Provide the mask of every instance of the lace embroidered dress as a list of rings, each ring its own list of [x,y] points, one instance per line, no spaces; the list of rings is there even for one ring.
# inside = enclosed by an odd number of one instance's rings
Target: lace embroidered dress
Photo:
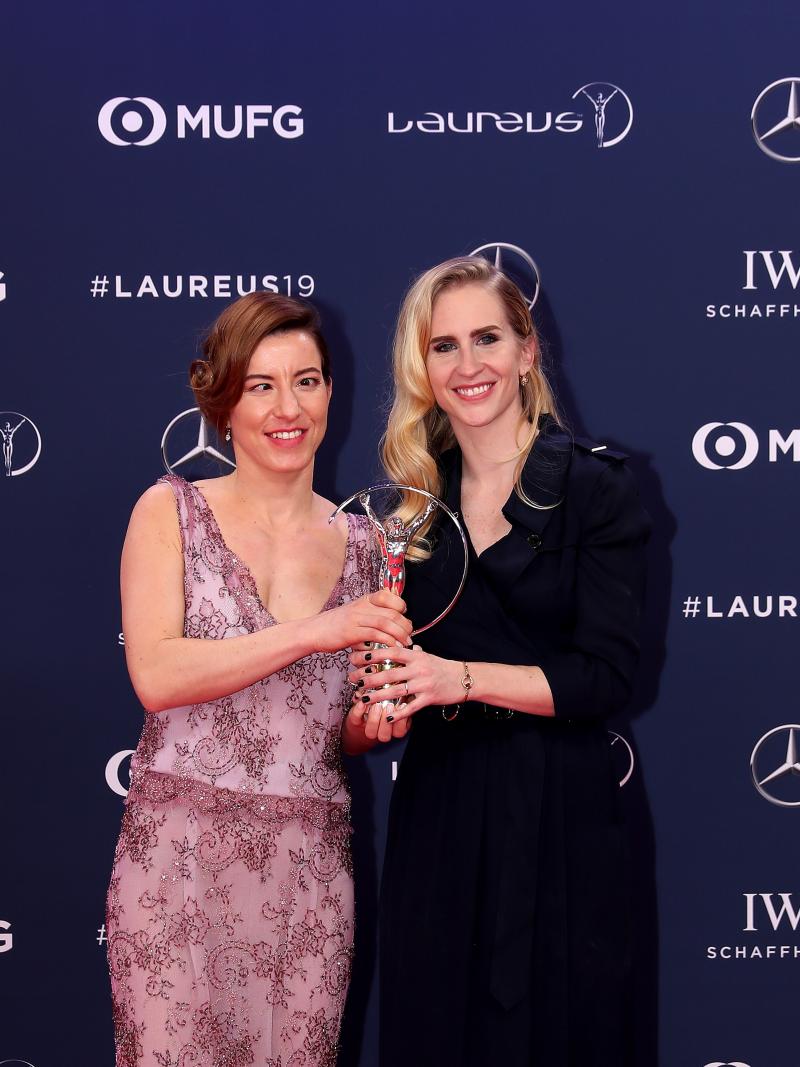
[[[340,728],[352,694],[345,652],[313,654],[238,692],[209,702],[146,715],[143,732],[131,765],[131,782],[107,899],[108,946],[118,1067],[334,1067],[341,1016],[349,979],[353,933],[353,902],[348,789],[340,761]],[[199,489],[177,476],[167,476],[178,506],[185,570],[185,637],[223,639],[256,631],[276,623],[262,604],[251,572],[226,546],[214,516]],[[369,523],[361,516],[348,516],[348,540],[343,571],[324,607],[332,608],[377,588],[377,565]]]

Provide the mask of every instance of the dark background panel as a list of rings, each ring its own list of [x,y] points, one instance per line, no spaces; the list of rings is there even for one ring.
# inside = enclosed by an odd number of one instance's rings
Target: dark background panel
[[[800,908],[795,839],[800,810],[771,803],[753,787],[749,756],[764,734],[800,719],[796,685],[797,608],[779,613],[779,596],[800,598],[796,561],[798,451],[770,460],[769,433],[797,428],[799,290],[786,275],[774,286],[762,254],[790,250],[799,268],[800,165],[775,161],[758,149],[749,115],[758,93],[777,80],[800,75],[798,7],[790,3],[570,4],[311,4],[299,9],[267,3],[6,4],[0,38],[0,410],[23,413],[41,432],[42,455],[26,474],[0,480],[1,675],[0,1057],[44,1067],[103,1067],[114,1062],[103,931],[103,902],[123,801],[106,780],[107,761],[119,756],[121,788],[143,719],[125,672],[117,587],[118,554],[133,501],[161,474],[160,441],[167,423],[192,404],[185,372],[201,336],[228,299],[188,295],[189,276],[256,276],[296,293],[302,277],[322,311],[333,350],[334,398],[328,437],[317,461],[317,488],[337,500],[375,479],[388,390],[388,354],[396,308],[416,271],[498,240],[521,247],[537,261],[543,286],[535,310],[563,409],[574,429],[627,452],[655,524],[643,662],[633,706],[612,726],[632,748],[634,768],[623,793],[635,834],[640,1019],[637,1064],[693,1067],[737,1061],[752,1067],[795,1067],[794,1004],[800,958],[800,925],[787,913],[774,925],[767,906]],[[343,1035],[342,1065],[376,1064],[375,905],[396,746],[351,763],[359,917],[355,970]],[[285,139],[263,128],[251,139],[175,135],[175,108],[221,105],[227,125],[237,104],[301,107],[303,136]],[[117,96],[149,96],[166,111],[167,131],[151,146],[114,147],[98,131],[99,108]],[[621,87],[633,103],[633,125],[619,145],[597,149],[588,102],[572,93],[599,78]],[[462,128],[469,112],[530,112],[543,133],[389,133],[387,127],[450,112]],[[758,450],[743,469],[707,469],[691,447],[701,426],[740,422]],[[758,766],[776,767],[788,749],[787,730],[764,740]],[[13,468],[32,459],[35,433],[27,422],[15,438]],[[763,121],[777,121],[788,107],[788,84],[764,102]],[[743,455],[743,432],[722,428],[698,455],[729,462],[712,444],[726,434]],[[628,113],[619,95],[607,105],[608,138],[619,133]],[[581,112],[583,128],[569,133],[551,128],[562,112]],[[785,775],[772,798],[800,801],[796,775]],[[783,149],[800,155],[800,127],[780,135]],[[161,295],[115,296],[118,288],[134,295],[148,276]],[[747,930],[747,894],[753,894],[755,930]],[[754,252],[752,289],[747,289],[747,250]],[[631,765],[619,744],[621,778]]]

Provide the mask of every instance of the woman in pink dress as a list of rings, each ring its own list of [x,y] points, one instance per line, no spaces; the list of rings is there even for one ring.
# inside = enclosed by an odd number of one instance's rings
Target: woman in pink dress
[[[339,753],[367,748],[360,709],[350,709],[347,648],[366,640],[406,644],[410,630],[401,598],[376,588],[378,562],[367,519],[348,515],[329,526],[333,505],[312,492],[313,458],[325,432],[331,385],[327,349],[313,308],[279,294],[253,293],[230,305],[217,320],[190,375],[194,393],[205,418],[232,441],[238,467],[231,475],[194,484],[172,474],[145,492],[134,509],[123,550],[121,584],[128,669],[146,712],[144,730],[131,766],[131,783],[108,894],[107,927],[118,1067],[333,1067],[352,958],[353,908],[348,791]]]

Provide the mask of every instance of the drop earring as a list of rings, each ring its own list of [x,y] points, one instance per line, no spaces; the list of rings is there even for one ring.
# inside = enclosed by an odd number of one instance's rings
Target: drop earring
[[[527,372],[520,377],[520,386],[523,387],[528,386],[529,376]]]
[[[224,437],[227,444],[232,440],[231,429],[229,423],[226,427]]]

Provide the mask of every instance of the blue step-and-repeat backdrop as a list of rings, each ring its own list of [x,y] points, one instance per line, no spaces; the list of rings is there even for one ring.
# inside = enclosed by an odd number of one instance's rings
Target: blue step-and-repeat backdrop
[[[799,1067],[796,1013],[800,954],[800,703],[798,699],[800,405],[800,15],[796,2],[617,3],[333,3],[210,2],[29,4],[8,0],[0,29],[0,545],[1,589],[0,1063],[38,1067],[111,1067],[113,1048],[103,920],[104,896],[142,714],[126,675],[118,596],[118,557],[131,506],[162,471],[162,443],[173,461],[208,445],[192,408],[186,372],[201,333],[229,300],[256,287],[311,297],[322,310],[334,352],[332,424],[317,465],[319,491],[340,500],[378,474],[376,443],[385,420],[389,339],[400,299],[413,274],[447,257],[481,250],[518,278],[534,304],[561,401],[574,430],[629,453],[654,524],[646,644],[636,699],[626,718],[609,724],[637,845],[639,1067]],[[374,913],[387,807],[400,750],[395,745],[352,763],[358,906],[357,958],[343,1036],[342,1065],[376,1065]]]

